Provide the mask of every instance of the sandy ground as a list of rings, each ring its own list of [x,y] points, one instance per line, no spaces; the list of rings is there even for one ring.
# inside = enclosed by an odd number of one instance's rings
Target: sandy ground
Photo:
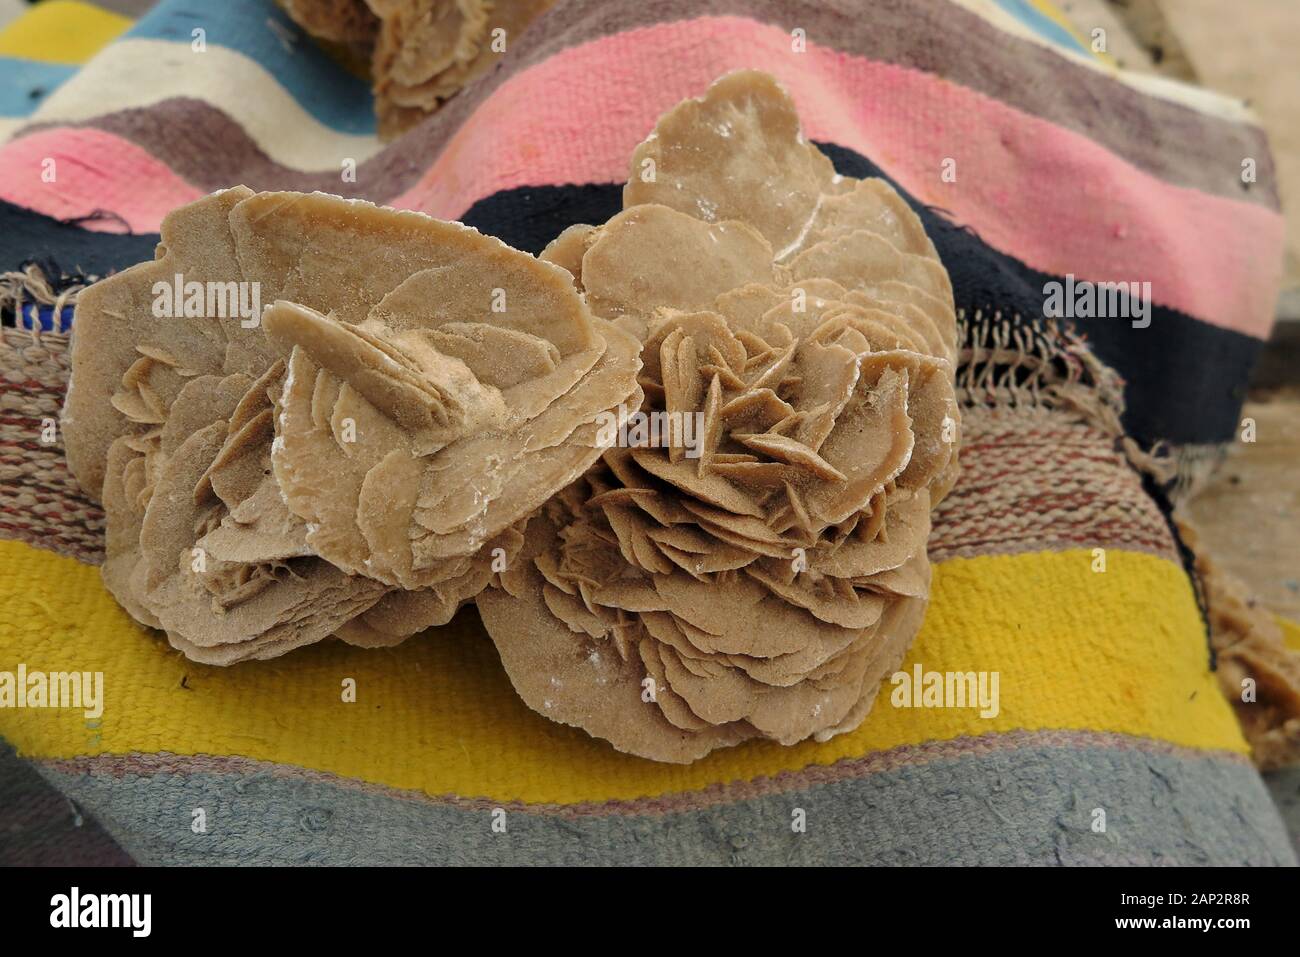
[[[1188,509],[1214,555],[1245,583],[1270,611],[1300,622],[1300,483],[1296,479],[1296,467],[1300,459],[1300,401],[1292,398],[1268,402],[1248,402],[1243,409],[1243,419],[1253,420],[1255,442],[1238,441],[1229,449],[1228,458],[1204,490],[1192,500]]]
[[[1269,135],[1278,172],[1279,187],[1288,217],[1287,286],[1300,288],[1300,50],[1300,1],[1287,0],[1173,0],[1162,5],[1166,17],[1193,63],[1201,84],[1243,98],[1257,111]]]

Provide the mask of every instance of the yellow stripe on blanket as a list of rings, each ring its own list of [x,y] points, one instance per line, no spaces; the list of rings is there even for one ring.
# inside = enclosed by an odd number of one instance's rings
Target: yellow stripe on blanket
[[[77,65],[85,62],[106,45],[129,29],[133,20],[79,0],[45,0],[0,31],[0,55],[29,60],[68,65]]]
[[[219,669],[193,664],[132,622],[101,586],[97,569],[21,543],[0,541],[0,670],[103,672],[103,716],[90,720],[79,709],[0,709],[0,733],[30,758],[62,758],[97,753],[164,752],[248,757],[316,769],[387,786],[500,801],[574,803],[664,794],[826,764],[897,746],[1019,729],[1087,729],[1143,736],[1194,748],[1248,752],[1235,720],[1209,671],[1202,627],[1191,588],[1180,566],[1143,553],[1109,552],[1106,572],[1094,573],[1090,550],[953,559],[936,568],[933,606],[903,670],[998,672],[999,711],[986,719],[974,708],[895,708],[888,685],[862,728],[822,744],[741,746],[686,767],[660,765],[618,754],[603,743],[535,715],[517,700],[475,615],[467,613],[445,628],[391,650],[366,651],[327,641],[273,661]],[[356,680],[356,703],[343,701],[346,679]]]

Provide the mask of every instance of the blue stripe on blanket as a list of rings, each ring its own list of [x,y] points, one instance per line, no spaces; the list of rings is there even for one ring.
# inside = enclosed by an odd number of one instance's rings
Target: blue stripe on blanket
[[[164,0],[125,34],[126,38],[163,40],[188,45],[195,41],[194,30],[204,29],[203,40],[244,54],[271,73],[277,81],[315,119],[339,132],[362,135],[375,133],[372,98],[368,85],[333,61],[270,0],[253,0],[237,3],[226,2],[197,5],[190,0]]]
[[[0,75],[5,79],[0,85],[0,117],[25,117],[31,114],[49,94],[77,72],[77,66],[32,61],[0,55]]]

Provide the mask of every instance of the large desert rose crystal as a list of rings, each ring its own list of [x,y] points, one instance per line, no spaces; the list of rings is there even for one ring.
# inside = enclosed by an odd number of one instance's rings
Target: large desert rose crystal
[[[642,345],[643,419],[661,424],[658,442],[639,442],[635,429],[593,469],[547,505],[527,527],[523,552],[477,604],[515,686],[529,706],[556,721],[578,726],[624,751],[662,761],[685,762],[746,739],[767,738],[787,744],[852,730],[865,718],[883,678],[897,667],[921,624],[931,577],[926,551],[931,509],[956,480],[960,417],[953,394],[956,329],[949,279],[915,214],[886,182],[842,178],[802,135],[791,100],[769,76],[747,71],[722,78],[704,96],[671,110],[633,157],[624,211],[602,227],[572,227],[542,255],[572,272],[595,313],[636,334]]]

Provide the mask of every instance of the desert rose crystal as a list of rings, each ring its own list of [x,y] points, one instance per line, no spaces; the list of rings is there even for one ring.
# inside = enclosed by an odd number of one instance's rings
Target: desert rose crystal
[[[950,281],[915,213],[885,181],[843,178],[803,136],[792,101],[770,76],[741,71],[667,113],[632,157],[623,210],[601,226],[570,226],[537,259],[460,225],[328,196],[227,190],[176,211],[165,220],[157,258],[92,286],[79,300],[64,431],[70,468],[87,491],[101,494],[109,525],[104,581],[126,609],[192,658],[218,664],[273,656],[331,635],[362,646],[387,646],[444,621],[473,599],[514,685],[529,707],[641,757],[681,763],[750,739],[819,740],[856,728],[917,634],[929,598],[929,515],[957,479],[961,419],[952,388],[957,336]],[[397,51],[388,72],[414,88],[422,81]]]
[[[601,453],[593,420],[601,412],[640,405],[638,341],[590,313],[567,273],[463,226],[319,194],[255,193],[241,187],[209,196],[166,217],[157,259],[95,284],[79,300],[64,429],[69,464],[84,489],[102,496],[109,526],[104,581],[125,608],[192,658],[218,664],[272,656],[334,634],[361,645],[388,645],[450,618],[522,545],[522,524],[546,499],[585,473]],[[221,302],[272,302],[262,316],[235,309],[178,308],[176,286]]]
[[[616,448],[529,524],[522,556],[477,603],[519,694],[540,713],[611,741],[618,749],[662,761],[684,762],[750,738],[768,738],[787,744],[852,730],[864,719],[883,677],[897,667],[921,624],[931,576],[926,551],[931,509],[956,480],[960,418],[953,391],[956,332],[949,280],[914,212],[883,181],[843,179],[801,134],[792,102],[769,76],[747,71],[722,78],[702,97],[671,110],[633,156],[623,211],[602,227],[571,227],[542,256],[571,271],[595,312],[634,332],[643,343],[641,382],[651,412],[698,416],[699,446]]]

